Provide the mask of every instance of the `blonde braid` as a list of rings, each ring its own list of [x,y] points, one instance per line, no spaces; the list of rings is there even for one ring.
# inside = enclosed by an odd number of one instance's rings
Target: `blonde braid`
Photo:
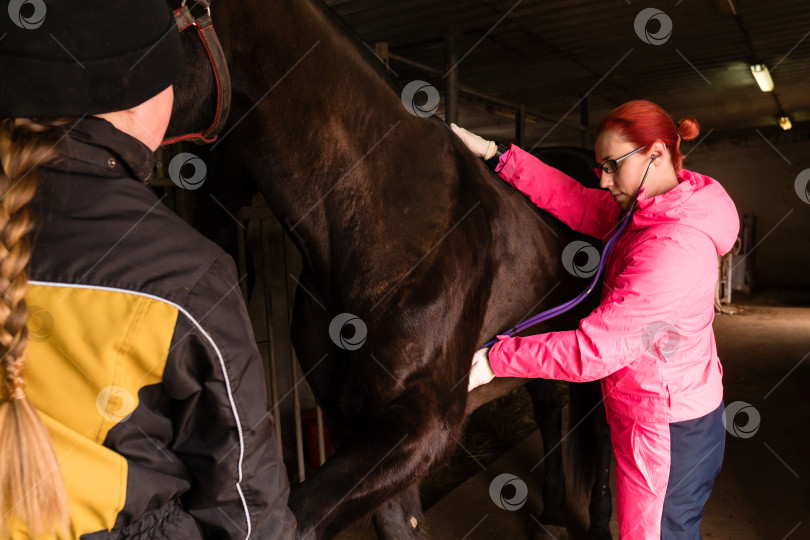
[[[23,373],[26,347],[28,343],[27,319],[28,313],[24,297],[28,280],[26,269],[33,250],[27,237],[34,227],[34,220],[27,206],[36,194],[39,180],[37,167],[58,155],[55,143],[60,130],[52,126],[21,119],[0,120],[0,245],[0,364],[2,368],[2,402],[0,406],[0,523],[0,538],[9,536],[9,525],[17,519],[26,526],[30,536],[34,538],[43,533],[56,533],[68,531],[69,521],[66,492],[50,435],[36,410],[25,394]]]

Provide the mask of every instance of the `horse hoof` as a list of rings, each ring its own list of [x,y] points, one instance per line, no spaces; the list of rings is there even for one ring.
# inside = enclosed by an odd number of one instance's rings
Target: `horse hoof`
[[[567,527],[556,525],[544,525],[539,526],[541,527],[536,533],[533,540],[567,540],[569,539]]]

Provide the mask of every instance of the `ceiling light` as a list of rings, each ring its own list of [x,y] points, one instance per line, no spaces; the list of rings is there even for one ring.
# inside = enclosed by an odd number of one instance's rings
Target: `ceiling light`
[[[756,64],[750,66],[751,71],[760,89],[764,92],[771,92],[774,88],[774,84],[766,65],[762,64]]]
[[[785,131],[787,131],[791,129],[792,128],[792,124],[790,119],[788,115],[778,116],[778,123],[780,127],[781,128]]]

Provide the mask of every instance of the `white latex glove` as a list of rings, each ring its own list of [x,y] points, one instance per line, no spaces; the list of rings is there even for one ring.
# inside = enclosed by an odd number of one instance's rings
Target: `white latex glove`
[[[488,355],[491,348],[484,348],[477,351],[474,355],[471,369],[469,377],[468,392],[481,385],[489,382],[496,376],[490,366]]]
[[[487,160],[492,158],[496,154],[497,146],[494,141],[487,140],[451,122],[450,126],[452,130],[465,144],[474,154]]]

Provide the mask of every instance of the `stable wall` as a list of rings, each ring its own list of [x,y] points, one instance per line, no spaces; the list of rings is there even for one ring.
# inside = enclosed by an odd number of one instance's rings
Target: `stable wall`
[[[768,140],[755,131],[733,134],[719,134],[711,131],[702,142],[686,143],[683,149],[689,153],[683,165],[688,169],[708,175],[720,181],[733,199],[740,215],[753,214],[757,219],[754,243],[754,283],[756,288],[770,287],[810,289],[810,205],[802,200],[796,192],[796,179],[800,172],[810,167],[810,129],[783,133],[761,131]]]

